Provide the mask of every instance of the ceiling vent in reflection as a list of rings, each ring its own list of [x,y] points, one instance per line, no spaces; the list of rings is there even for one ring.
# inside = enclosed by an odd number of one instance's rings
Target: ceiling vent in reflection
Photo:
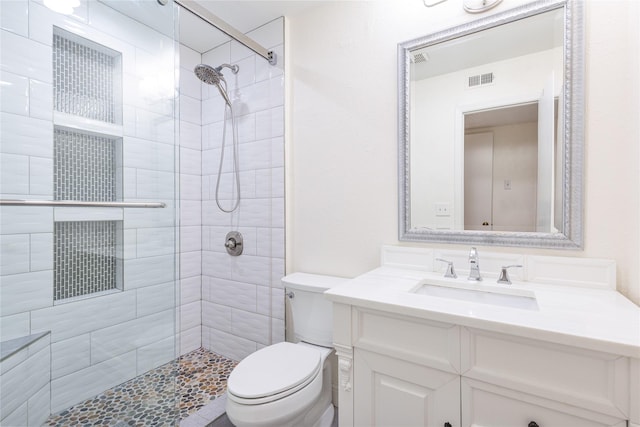
[[[423,63],[428,61],[429,59],[428,55],[425,53],[419,52],[411,56],[411,62],[414,63]]]
[[[473,87],[477,87],[490,84],[494,82],[494,73],[484,73],[486,74],[481,74],[468,77],[468,86],[469,88]]]

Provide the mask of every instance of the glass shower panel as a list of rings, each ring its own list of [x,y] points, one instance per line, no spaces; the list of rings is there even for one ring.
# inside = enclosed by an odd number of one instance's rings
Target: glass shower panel
[[[146,425],[171,424],[179,420],[175,360],[178,355],[176,335],[177,301],[177,118],[177,6],[163,6],[154,1],[83,0],[69,15],[50,10],[40,0],[2,1],[0,68],[0,221],[0,259],[1,425],[81,425],[88,417],[105,425],[127,424]],[[158,208],[139,207],[140,202],[153,202]],[[64,206],[69,201],[85,203],[79,207]],[[151,26],[139,16],[155,17]]]

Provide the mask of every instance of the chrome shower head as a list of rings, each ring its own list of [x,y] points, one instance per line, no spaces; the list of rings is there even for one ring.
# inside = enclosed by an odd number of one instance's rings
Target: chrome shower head
[[[217,69],[206,64],[198,64],[194,69],[196,76],[203,82],[207,84],[214,85],[218,85],[224,78],[219,69]]]
[[[204,83],[216,86],[227,104],[231,107],[232,104],[226,91],[226,81],[221,71],[223,67],[230,68],[235,75],[239,69],[238,65],[223,64],[215,68],[206,64],[199,64],[194,69],[196,76]],[[224,87],[221,85],[224,84]]]

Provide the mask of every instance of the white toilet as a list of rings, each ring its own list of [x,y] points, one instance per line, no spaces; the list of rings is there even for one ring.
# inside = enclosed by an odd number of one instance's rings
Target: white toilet
[[[326,427],[331,426],[333,415],[331,373],[328,357],[332,352],[332,305],[323,295],[324,291],[345,281],[341,278],[301,273],[294,273],[282,279],[291,305],[292,323],[297,343],[283,342],[266,347],[250,355],[240,362],[232,372],[228,380],[226,410],[229,420],[238,427],[284,427],[293,426]]]

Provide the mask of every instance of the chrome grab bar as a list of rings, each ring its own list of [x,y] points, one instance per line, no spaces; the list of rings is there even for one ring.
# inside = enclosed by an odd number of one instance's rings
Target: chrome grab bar
[[[9,199],[0,199],[0,206],[30,206],[53,207],[102,207],[125,208],[165,208],[166,204],[162,202],[94,202],[86,201],[64,200],[31,200]]]

